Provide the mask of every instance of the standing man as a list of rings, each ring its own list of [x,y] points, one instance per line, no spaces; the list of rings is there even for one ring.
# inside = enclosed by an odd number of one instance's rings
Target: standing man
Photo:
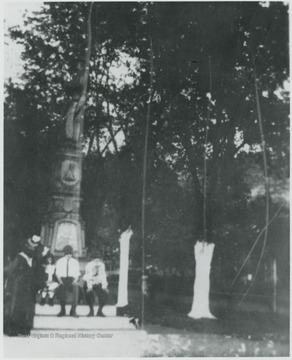
[[[73,293],[73,300],[70,315],[76,318],[80,317],[76,314],[76,308],[78,301],[79,288],[78,281],[80,276],[80,272],[79,265],[78,261],[72,257],[73,253],[73,249],[70,245],[66,245],[63,250],[64,256],[57,261],[56,266],[56,276],[58,280],[59,284],[58,291],[57,291],[61,306],[61,310],[58,316],[60,317],[66,315],[65,307],[66,303],[66,291],[68,290]]]
[[[98,311],[96,316],[104,317],[105,316],[102,311],[103,308],[106,303],[108,296],[108,291],[107,287],[108,285],[106,273],[104,264],[98,251],[93,251],[90,256],[91,260],[87,265],[85,274],[83,278],[85,282],[84,286],[85,290],[87,304],[89,305],[90,311],[88,316],[94,316],[94,308],[95,294],[97,295],[99,304]]]

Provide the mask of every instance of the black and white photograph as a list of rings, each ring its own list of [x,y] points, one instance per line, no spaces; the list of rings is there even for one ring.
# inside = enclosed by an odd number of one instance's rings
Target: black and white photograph
[[[3,112],[3,240],[2,244],[3,272],[2,292],[3,296],[2,357],[7,358],[183,358],[290,357],[290,44],[289,40],[290,10],[288,1],[90,1],[10,2],[6,0],[2,6]]]

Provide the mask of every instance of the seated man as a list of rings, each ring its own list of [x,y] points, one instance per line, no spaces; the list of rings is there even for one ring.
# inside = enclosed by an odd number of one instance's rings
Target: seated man
[[[94,307],[95,293],[98,297],[99,307],[96,316],[104,317],[102,310],[107,301],[108,293],[107,286],[108,286],[105,268],[105,266],[98,251],[91,252],[91,261],[87,264],[85,274],[83,278],[85,282],[84,287],[85,288],[86,300],[89,306],[90,310],[88,316],[94,316]]]
[[[73,249],[70,245],[66,245],[63,250],[64,256],[57,261],[56,266],[56,276],[58,280],[59,284],[58,291],[57,291],[61,306],[61,310],[58,316],[62,316],[66,315],[65,307],[66,301],[66,290],[72,291],[73,295],[73,299],[72,306],[70,313],[71,316],[78,317],[76,313],[76,308],[78,301],[79,287],[78,282],[80,274],[79,265],[78,261],[72,257],[73,253]]]

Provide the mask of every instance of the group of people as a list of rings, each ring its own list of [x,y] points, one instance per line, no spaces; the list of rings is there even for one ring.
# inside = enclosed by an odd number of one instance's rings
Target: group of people
[[[98,296],[98,310],[95,316],[105,316],[102,310],[108,298],[108,288],[107,277],[105,267],[99,252],[95,251],[90,254],[90,260],[86,266],[85,273],[82,278],[78,260],[73,257],[73,249],[70,245],[66,245],[63,250],[64,256],[55,262],[54,256],[48,248],[43,245],[39,236],[34,235],[24,242],[19,253],[8,268],[4,283],[4,333],[10,336],[29,335],[33,325],[34,312],[37,294],[41,294],[40,304],[44,305],[48,296],[48,304],[53,306],[55,294],[59,300],[61,307],[58,317],[66,316],[66,304],[68,291],[72,292],[72,306],[70,311],[70,315],[77,318],[76,308],[78,304],[80,289],[84,291],[86,301],[89,306],[89,311],[88,316],[94,316],[94,309],[95,297]]]
[[[63,250],[64,256],[56,262],[55,273],[58,283],[57,292],[61,306],[61,310],[58,316],[60,317],[66,315],[65,304],[66,306],[66,295],[67,291],[71,291],[73,296],[72,305],[70,312],[70,316],[78,317],[76,311],[76,307],[78,303],[80,274],[79,263],[73,256],[73,250],[70,245],[66,245]],[[95,295],[97,295],[99,304],[97,315],[103,317],[105,316],[102,310],[107,301],[108,293],[108,283],[104,264],[98,251],[96,251],[91,253],[91,261],[86,265],[85,274],[83,277],[84,283],[84,289],[86,301],[89,306],[89,311],[88,316],[94,316],[94,309]]]

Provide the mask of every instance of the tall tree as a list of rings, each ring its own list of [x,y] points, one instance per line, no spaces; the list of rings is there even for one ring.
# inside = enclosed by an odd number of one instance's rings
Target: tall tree
[[[92,18],[93,44],[89,89],[84,126],[83,217],[86,221],[88,246],[97,241],[110,240],[119,227],[124,230],[132,223],[136,240],[131,243],[139,248],[140,210],[141,203],[143,143],[149,94],[149,34],[153,43],[153,94],[150,126],[146,208],[146,248],[156,262],[168,268],[177,258],[166,254],[176,253],[180,259],[189,254],[188,261],[181,266],[192,266],[193,243],[203,230],[203,201],[205,132],[208,127],[207,162],[207,216],[208,241],[216,240],[217,252],[224,259],[239,243],[243,253],[263,221],[259,217],[256,229],[250,229],[249,223],[256,211],[252,201],[253,179],[262,172],[252,170],[258,168],[260,140],[253,87],[251,53],[255,54],[259,90],[267,147],[268,171],[270,178],[282,186],[288,177],[289,135],[289,96],[284,93],[280,98],[277,93],[289,76],[288,63],[288,7],[282,3],[270,3],[268,8],[259,3],[162,3],[122,3],[94,3]],[[23,57],[26,69],[21,84],[7,84],[5,107],[5,210],[6,240],[19,236],[26,228],[38,227],[44,214],[48,188],[49,170],[41,160],[45,158],[52,164],[59,132],[63,132],[67,101],[64,89],[86,43],[84,39],[87,3],[46,3],[42,11],[27,19],[27,30],[11,29],[10,36],[25,46]],[[211,61],[212,89],[211,98],[209,92],[209,57]],[[13,214],[19,218],[18,234],[15,231]],[[173,251],[158,252],[165,244]],[[211,104],[209,122],[207,118],[210,100]],[[20,171],[25,179],[16,176]],[[39,196],[33,196],[35,188]],[[30,203],[30,212],[26,211]]]

